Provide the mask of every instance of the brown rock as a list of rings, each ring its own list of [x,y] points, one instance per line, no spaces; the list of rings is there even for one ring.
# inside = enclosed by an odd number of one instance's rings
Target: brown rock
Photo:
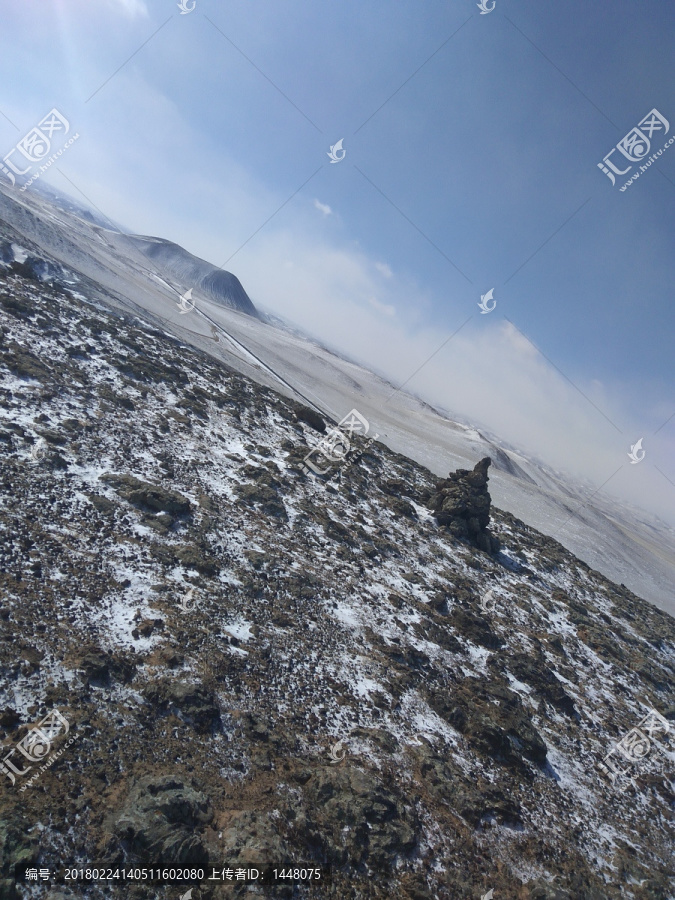
[[[488,480],[487,471],[491,463],[490,457],[485,457],[477,463],[472,471],[459,469],[437,484],[435,493],[430,497],[430,506],[434,513],[438,524],[448,526],[457,537],[467,540],[483,551],[495,555],[499,549],[499,540],[488,532],[490,517],[491,498],[487,488]]]

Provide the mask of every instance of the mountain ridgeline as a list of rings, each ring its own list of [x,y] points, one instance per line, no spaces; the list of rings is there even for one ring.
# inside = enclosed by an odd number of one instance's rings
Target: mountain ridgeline
[[[217,303],[257,318],[259,314],[237,277],[194,255],[180,246],[170,241],[154,237],[128,235],[128,240],[155,264],[158,270],[200,290]]]

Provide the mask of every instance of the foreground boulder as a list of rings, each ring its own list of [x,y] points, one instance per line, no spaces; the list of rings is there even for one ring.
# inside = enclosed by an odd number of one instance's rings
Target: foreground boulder
[[[481,550],[495,555],[499,549],[499,540],[488,532],[490,517],[491,498],[487,488],[488,478],[487,470],[491,464],[491,458],[485,457],[477,463],[472,471],[461,469],[449,474],[447,479],[438,482],[430,503],[438,524],[448,526],[456,536],[468,540]]]
[[[203,842],[202,831],[212,821],[213,815],[208,798],[173,776],[142,777],[131,792],[124,807],[113,823],[115,834],[121,842],[122,847],[134,858],[151,861],[161,865],[200,866],[208,864],[208,854]]]

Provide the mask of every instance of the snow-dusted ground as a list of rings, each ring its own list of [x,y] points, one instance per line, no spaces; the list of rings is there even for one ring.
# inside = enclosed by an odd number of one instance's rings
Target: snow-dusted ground
[[[413,836],[422,880],[435,878],[437,900],[461,896],[442,880],[458,871],[474,897],[487,881],[499,896],[525,896],[522,882],[532,882],[530,897],[544,896],[537,881],[563,877],[564,896],[662,900],[671,871],[672,760],[642,759],[635,789],[625,797],[600,773],[599,761],[651,708],[673,716],[673,619],[615,586],[508,513],[494,512],[491,525],[503,548],[498,557],[476,552],[439,527],[423,504],[434,486],[426,471],[378,445],[334,484],[303,474],[300,461],[318,435],[286,400],[164,336],[16,274],[0,275],[4,360],[0,381],[0,483],[6,487],[0,509],[0,668],[5,747],[20,737],[12,709],[26,728],[54,703],[82,737],[34,787],[19,795],[6,777],[0,785],[3,816],[22,835],[26,821],[58,823],[63,839],[46,829],[40,836],[41,859],[91,859],[86,849],[125,831],[134,792],[149,773],[194,784],[214,808],[214,855],[258,845],[260,832],[302,851],[318,832],[296,822],[314,821],[335,859],[349,836],[344,810],[355,816],[347,877],[334,896],[372,897],[354,878],[361,852],[385,840],[400,872]],[[151,806],[142,829],[154,829],[162,810]],[[160,820],[175,847],[185,831]],[[481,436],[458,426],[448,426],[478,447]],[[632,888],[656,874],[659,881],[649,894]],[[32,461],[40,438],[48,445],[43,458]],[[178,499],[190,513],[169,515]],[[495,606],[486,614],[482,603],[490,592]],[[393,888],[389,896],[422,896]]]
[[[178,297],[193,285],[173,283],[173,288],[153,270],[150,261],[123,235],[80,218],[33,192],[19,193],[3,186],[0,190],[0,216],[25,237],[27,244],[35,243],[53,257],[105,288],[99,299],[141,316],[261,383],[313,405],[338,420],[355,407],[370,421],[370,433],[396,451],[423,464],[440,477],[459,467],[471,468],[480,457],[491,455],[494,465],[490,475],[490,489],[495,505],[510,512],[547,535],[552,536],[589,565],[673,615],[675,608],[672,586],[675,580],[675,531],[665,523],[647,513],[616,500],[551,470],[521,452],[498,444],[471,427],[455,422],[411,395],[395,391],[391,384],[369,371],[330,352],[298,334],[212,303],[194,289],[195,311],[185,314],[179,313]],[[16,259],[21,260],[26,248],[15,247]]]

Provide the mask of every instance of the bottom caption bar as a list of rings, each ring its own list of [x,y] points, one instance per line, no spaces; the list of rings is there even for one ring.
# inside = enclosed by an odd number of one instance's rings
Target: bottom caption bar
[[[238,867],[230,865],[223,865],[203,867],[135,866],[110,866],[92,864],[85,866],[61,866],[57,868],[40,868],[21,865],[15,867],[15,882],[21,884],[49,883],[54,884],[85,884],[121,882],[163,884],[196,884],[214,882],[253,884],[300,884],[312,882],[330,882],[331,870],[329,866],[287,864]]]

